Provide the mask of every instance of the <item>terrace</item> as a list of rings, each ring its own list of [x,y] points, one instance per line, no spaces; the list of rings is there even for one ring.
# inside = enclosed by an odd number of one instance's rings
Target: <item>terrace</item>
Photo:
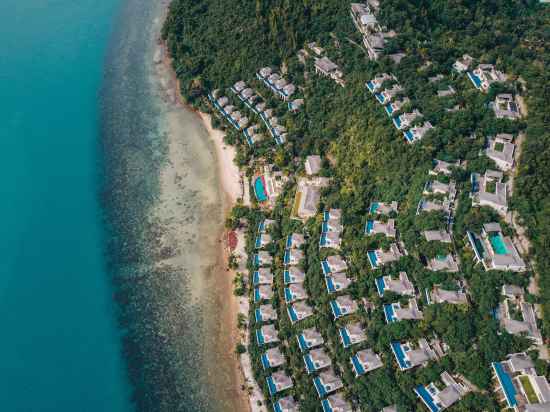
[[[283,261],[286,266],[294,266],[299,264],[305,257],[304,253],[302,250],[298,249],[286,249],[284,254],[284,258]]]
[[[379,355],[370,349],[365,349],[360,351],[359,351],[354,355],[350,358],[351,365],[356,377],[358,377],[383,366],[383,363]]]
[[[420,366],[425,366],[429,361],[438,359],[437,353],[433,350],[426,339],[419,339],[418,344],[414,345],[409,342],[402,343],[397,341],[391,342],[391,348],[397,362],[399,369],[403,371],[411,369]]]
[[[329,302],[335,320],[345,316],[355,313],[359,308],[357,303],[348,295],[339,296],[335,299]]]
[[[458,304],[467,305],[468,303],[467,296],[465,292],[461,290],[449,290],[443,289],[439,286],[435,286],[430,293],[426,292],[427,301],[428,305],[433,303],[437,304],[444,303],[453,304],[460,305]]]
[[[379,296],[382,297],[386,291],[389,291],[401,295],[415,296],[415,291],[414,286],[407,276],[407,273],[402,271],[403,272],[399,272],[399,276],[396,280],[390,275],[385,276],[376,278],[375,281],[376,286]]]
[[[293,396],[290,395],[285,397],[281,398],[273,404],[273,406],[274,412],[298,412],[299,410],[299,406],[297,402],[295,400]]]
[[[488,223],[483,226],[482,236],[478,236],[472,232],[467,232],[468,239],[474,251],[477,262],[481,262],[486,270],[495,270],[521,272],[527,270],[526,264],[519,254],[511,238],[503,235],[501,227],[498,223]]]
[[[288,376],[285,371],[276,371],[271,376],[267,377],[267,383],[270,395],[273,396],[278,393],[293,387],[293,383],[291,377]]]
[[[516,335],[519,334],[527,336],[539,345],[543,345],[543,339],[537,324],[537,320],[533,304],[529,303],[525,301],[523,289],[512,285],[504,285],[502,292],[505,297],[504,301],[499,306],[497,312],[497,318],[499,319],[501,327],[505,329],[508,333]]]
[[[485,152],[486,155],[495,162],[500,169],[504,171],[508,171],[514,167],[514,155],[516,146],[512,142],[513,137],[508,134],[497,134],[494,139],[488,138],[488,147]]]
[[[538,376],[533,363],[529,356],[524,353],[515,353],[507,356],[505,361],[492,363],[493,374],[497,393],[502,401],[505,401],[507,407],[512,409],[517,412],[541,412],[550,410],[550,386],[547,380],[544,376]]]
[[[304,271],[303,271],[296,266],[291,266],[284,270],[283,275],[284,283],[286,284],[299,283],[303,283],[305,279],[305,275]]]
[[[369,262],[372,269],[376,269],[387,264],[394,262],[398,260],[402,257],[406,255],[406,252],[401,250],[399,246],[395,243],[392,243],[387,251],[381,249],[371,250],[367,251]]]
[[[286,249],[297,249],[301,247],[301,246],[305,244],[305,239],[304,235],[296,233],[293,233],[289,235],[288,234],[285,246]]]
[[[325,277],[325,280],[328,293],[336,293],[344,290],[348,288],[353,282],[343,273],[335,273],[330,276]]]
[[[261,361],[264,371],[271,368],[275,368],[282,365],[286,363],[285,357],[284,356],[278,347],[274,347],[269,349],[261,355]]]
[[[253,283],[255,286],[260,285],[271,285],[273,282],[273,275],[270,268],[261,268],[253,272]]]
[[[327,367],[331,366],[332,362],[331,359],[326,352],[324,348],[317,348],[319,349],[314,349],[305,355],[303,357],[306,368],[307,373],[310,374],[315,373]]]
[[[341,245],[341,239],[340,232],[323,232],[321,235],[319,245],[321,248],[325,247],[329,248],[340,249]]]
[[[343,394],[337,393],[329,396],[321,402],[323,412],[351,412],[353,411],[352,407],[350,403],[344,399]]]
[[[316,377],[312,380],[317,391],[319,398],[323,398],[332,393],[343,387],[343,383],[341,379],[337,376],[332,368],[322,372]]]
[[[297,335],[297,340],[301,351],[305,352],[313,348],[320,346],[324,344],[324,340],[321,334],[313,327],[308,329],[304,329],[301,333]]]
[[[259,251],[258,253],[254,255],[254,263],[255,267],[270,266],[272,265],[272,261],[273,259],[271,255],[266,251]]]
[[[521,118],[521,114],[519,110],[519,107],[514,96],[511,94],[498,94],[495,99],[495,100],[491,105],[494,111],[496,119],[501,119],[516,120]]]
[[[296,323],[313,315],[313,309],[305,302],[301,301],[293,304],[287,307],[287,312],[292,324]]]
[[[316,73],[332,79],[338,84],[345,88],[345,82],[343,78],[343,73],[337,64],[332,61],[327,57],[320,58],[315,58],[315,62],[314,64]]]
[[[422,232],[423,235],[428,242],[435,241],[441,242],[444,243],[451,243],[452,241],[451,236],[447,231],[443,230],[428,230]]]
[[[356,323],[351,323],[339,329],[339,333],[342,344],[345,349],[353,345],[366,341],[367,337],[365,331],[357,321]]]
[[[384,304],[383,309],[386,322],[387,324],[400,321],[405,320],[419,320],[423,319],[423,314],[420,310],[417,303],[416,298],[410,298],[407,307],[402,307],[400,302],[389,304]]]
[[[258,345],[261,346],[268,344],[275,343],[279,342],[278,332],[273,324],[267,324],[269,325],[264,325],[259,329],[256,330],[256,337]]]
[[[275,321],[278,319],[277,312],[273,307],[272,305],[268,304],[266,305],[261,305],[259,308],[255,309],[255,319],[257,323],[262,322]]]
[[[458,263],[456,258],[451,253],[446,255],[439,255],[435,257],[428,260],[427,265],[427,269],[437,272],[438,271],[444,271],[452,273],[455,273],[459,271]]]
[[[351,16],[354,23],[356,27],[363,35],[367,35],[374,31],[379,31],[380,29],[377,19],[373,12],[367,4],[359,3],[351,3]]]
[[[487,170],[483,176],[473,172],[471,176],[472,190],[471,197],[473,206],[485,206],[490,207],[505,217],[508,211],[507,194],[507,184],[502,182],[503,176],[502,172],[491,170]]]
[[[390,219],[386,222],[379,221],[377,220],[373,220],[369,219],[366,223],[365,228],[365,234],[368,236],[372,235],[381,234],[385,235],[386,237],[390,237],[394,238],[396,236],[395,219]]]
[[[325,260],[321,262],[322,269],[325,276],[329,276],[331,274],[340,272],[344,272],[348,269],[347,264],[343,258],[337,255],[332,256],[328,256]]]

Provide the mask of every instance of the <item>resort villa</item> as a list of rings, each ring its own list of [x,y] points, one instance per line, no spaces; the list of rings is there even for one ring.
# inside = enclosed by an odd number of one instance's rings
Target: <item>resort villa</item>
[[[401,271],[398,278],[394,279],[391,275],[382,276],[375,279],[376,288],[380,297],[382,297],[386,291],[392,292],[401,295],[415,296],[415,291],[414,286],[408,277],[406,272]]]
[[[437,92],[437,96],[440,97],[448,97],[453,95],[456,94],[456,90],[451,86],[446,87],[448,88],[438,90]]]
[[[460,73],[465,72],[468,70],[473,62],[473,58],[467,54],[464,54],[460,59],[456,60],[454,64],[453,65],[453,69]]]
[[[468,230],[467,234],[470,244],[474,251],[476,261],[481,262],[486,270],[494,270],[522,272],[527,270],[526,264],[519,254],[511,238],[503,235],[501,227],[498,223],[489,223],[483,225],[481,237]]]
[[[322,248],[325,247],[339,249],[341,245],[341,237],[340,232],[324,232],[321,234],[319,246]]]
[[[434,175],[442,174],[448,176],[452,175],[452,168],[455,168],[460,167],[460,162],[448,162],[440,160],[434,159],[434,165],[433,169],[428,172],[429,174]]]
[[[367,339],[365,331],[357,321],[356,323],[351,323],[339,329],[339,333],[342,344],[345,349],[353,345],[366,341]]]
[[[321,58],[315,58],[315,62],[314,64],[316,73],[330,78],[343,87],[345,87],[345,81],[343,78],[343,73],[338,65],[325,56]]]
[[[328,220],[324,220],[322,224],[322,233],[333,232],[339,233],[343,231],[343,225],[341,224],[341,220],[338,216],[338,218],[330,218],[329,216]]]
[[[269,219],[264,219],[258,226],[258,233],[266,233],[269,229],[271,227],[276,223],[275,220]]]
[[[311,180],[305,179],[300,179],[298,183],[291,216],[296,219],[305,220],[315,216],[317,213],[320,196],[320,192],[323,187],[327,187],[329,183],[329,179],[320,177],[318,177]]]
[[[295,284],[291,284],[284,288],[285,303],[291,303],[299,300],[303,300],[308,298],[308,294],[300,282]]]
[[[254,288],[254,303],[258,303],[265,300],[269,300],[273,298],[273,291],[271,285],[261,285]]]
[[[301,269],[296,266],[290,266],[284,270],[283,275],[284,283],[286,284],[299,283],[303,283],[305,279],[305,273]]]
[[[271,236],[265,233],[261,233],[257,235],[255,242],[255,248],[257,249],[261,249],[270,244],[271,244],[272,240]]]
[[[313,315],[313,309],[305,302],[301,301],[293,304],[287,307],[287,312],[290,320],[293,324],[297,322]]]
[[[419,202],[417,209],[417,215],[423,212],[441,211],[445,213],[449,213],[450,209],[450,204],[449,200],[440,201],[438,200],[427,200],[423,198]]]
[[[351,17],[356,27],[363,36],[363,43],[368,53],[370,59],[376,60],[380,57],[384,50],[386,38],[393,37],[397,34],[392,31],[383,31],[382,27],[380,26],[374,13],[379,7],[372,7],[372,2],[368,2],[364,4],[358,3],[351,3]]]
[[[313,348],[320,346],[324,344],[324,340],[321,334],[314,328],[305,329],[299,334],[297,336],[297,340],[301,351],[305,352]]]
[[[423,195],[431,195],[438,194],[449,195],[449,198],[452,199],[456,196],[456,187],[455,183],[451,181],[449,184],[443,183],[437,180],[430,180],[426,182],[423,191]]]
[[[290,266],[294,266],[299,264],[305,257],[304,252],[299,249],[294,248],[290,249],[286,249],[284,255],[284,264]]]
[[[495,101],[491,103],[496,118],[499,119],[518,120],[521,116],[518,105],[516,102],[515,96],[511,94],[498,94],[495,99]]]
[[[503,285],[502,294],[506,297],[500,304],[496,314],[501,326],[509,333],[515,335],[519,334],[527,336],[531,339],[538,345],[542,345],[543,341],[541,333],[537,325],[537,320],[533,304],[529,303],[525,301],[525,294],[522,288],[514,285]]]
[[[277,311],[274,309],[272,305],[268,304],[264,305],[262,305],[258,308],[255,309],[255,319],[257,323],[262,322],[275,321],[278,319],[277,315]]]
[[[473,206],[486,206],[492,208],[504,217],[508,211],[507,190],[507,184],[502,182],[503,176],[503,172],[491,170],[487,170],[483,176],[473,172],[471,176],[472,190],[471,197]]]
[[[402,98],[394,101],[385,105],[384,109],[390,118],[392,118],[396,116],[399,112],[403,110],[404,106],[410,103],[410,102],[409,98],[405,97]]]
[[[265,370],[272,368],[275,368],[282,365],[286,363],[285,357],[280,351],[279,347],[275,347],[269,349],[261,355],[261,362],[264,369]]]
[[[325,281],[328,293],[336,293],[344,290],[348,288],[353,282],[343,273],[335,273],[325,277]]]
[[[416,108],[414,111],[406,113],[401,114],[398,116],[392,118],[392,121],[397,130],[404,130],[408,128],[412,125],[415,120],[419,119],[422,115]]]
[[[434,286],[431,292],[426,291],[427,304],[437,304],[441,303],[456,304],[460,304],[467,305],[468,303],[467,296],[465,292],[461,290],[448,290],[444,289],[439,286]]]
[[[545,377],[537,375],[533,362],[529,356],[525,353],[508,354],[506,361],[492,363],[495,390],[500,401],[515,412],[545,412],[550,410],[550,385]]]
[[[299,411],[299,407],[293,396],[290,395],[285,397],[281,398],[273,404],[273,408],[275,412],[297,412]]]
[[[263,325],[260,329],[256,329],[256,337],[258,345],[260,346],[272,343],[276,343],[279,342],[278,332],[273,324]]]
[[[393,75],[386,73],[381,73],[383,74],[376,75],[372,80],[368,81],[365,85],[370,92],[374,94],[374,93],[378,92],[386,81],[397,81],[397,79]]]
[[[472,71],[468,71],[467,74],[469,78],[476,88],[484,92],[487,92],[491,85],[491,84],[499,82],[505,82],[507,78],[505,74],[495,69],[495,66],[491,64],[480,64],[477,68]]]
[[[297,233],[293,233],[289,235],[288,234],[285,246],[286,249],[297,249],[301,247],[301,246],[305,244],[305,239],[304,235]]]
[[[253,283],[255,286],[258,285],[271,285],[273,282],[273,275],[270,268],[259,268],[258,270],[254,271],[253,276]]]
[[[464,381],[461,376],[457,376],[457,380],[446,371],[440,375],[440,383],[433,382],[426,386],[418,385],[414,390],[417,395],[428,409],[431,412],[438,412],[446,409],[454,404],[471,391],[470,385]]]
[[[254,263],[256,267],[269,266],[271,266],[273,258],[272,257],[267,251],[259,251],[254,257]]]
[[[407,307],[402,307],[400,302],[389,304],[384,304],[383,309],[386,322],[387,324],[400,321],[405,320],[419,320],[423,319],[423,313],[419,308],[417,303],[416,298],[410,298]]]
[[[317,155],[311,155],[306,157],[305,166],[305,168],[306,174],[310,176],[315,175],[319,173],[321,169],[321,157]]]
[[[367,251],[369,262],[372,269],[376,269],[382,266],[396,261],[400,259],[401,257],[406,255],[406,251],[401,249],[397,243],[392,243],[388,250],[379,249]]]
[[[348,315],[356,312],[359,308],[357,303],[348,295],[342,295],[344,296],[339,296],[335,299],[329,302],[332,312],[333,316],[335,320]]]
[[[318,376],[313,379],[313,382],[319,396],[319,398],[324,398],[328,395],[334,392],[343,387],[343,383],[341,379],[337,376],[332,368],[330,369],[320,372]]]
[[[433,258],[429,259],[426,266],[429,270],[437,272],[438,271],[444,271],[452,273],[455,273],[459,271],[458,263],[457,258],[452,255],[454,254],[449,254],[445,255],[439,255]]]
[[[385,105],[389,103],[394,100],[394,98],[402,94],[404,90],[403,89],[400,85],[396,84],[394,84],[390,89],[386,89],[381,92],[375,93],[375,96],[379,103]]]
[[[428,242],[435,241],[441,242],[444,243],[451,243],[452,241],[451,236],[447,231],[443,230],[428,230],[422,232],[423,235]]]
[[[323,412],[352,412],[353,410],[351,404],[347,401],[344,398],[340,393],[336,393],[329,396],[321,401]]]
[[[501,170],[506,171],[512,169],[514,165],[515,144],[512,144],[513,136],[509,134],[499,134],[492,138],[488,138],[488,146],[485,152],[486,156],[493,160]]]
[[[296,90],[296,88],[293,84],[288,82],[277,73],[273,72],[273,70],[269,67],[264,67],[257,72],[256,77],[260,80],[280,98],[284,101],[286,101],[293,95]]]
[[[416,142],[422,139],[428,132],[434,128],[430,122],[426,121],[421,125],[413,127],[403,133],[407,142],[412,143]]]
[[[303,356],[304,361],[306,368],[307,373],[310,374],[315,373],[324,368],[331,366],[332,362],[331,359],[326,352],[324,348],[318,348],[312,350],[308,353]]]
[[[366,223],[365,230],[365,234],[368,236],[372,235],[381,234],[385,235],[386,237],[390,237],[394,238],[396,236],[395,219],[390,219],[386,222],[379,221],[377,220],[373,220],[369,219]]]
[[[347,264],[343,258],[337,255],[329,256],[321,262],[322,269],[325,276],[329,276],[331,274],[339,272],[343,272],[347,270]]]
[[[288,103],[288,110],[291,112],[295,113],[299,111],[303,105],[304,103],[304,99],[296,99]]]
[[[260,128],[260,124],[254,124],[250,126],[243,130],[243,133],[246,139],[247,143],[251,146],[263,140],[264,140],[265,136],[261,133],[259,132]]]
[[[280,171],[273,171],[273,165],[265,165],[263,168],[263,173],[254,177],[254,192],[258,202],[269,202],[272,207],[289,179]]]
[[[369,207],[369,213],[371,214],[384,215],[390,215],[393,211],[393,213],[397,213],[398,211],[398,202],[394,201],[387,203],[381,202],[372,202]]]
[[[288,376],[284,370],[274,372],[271,376],[267,377],[267,383],[269,390],[270,395],[273,396],[278,393],[285,390],[293,387],[293,383],[291,377]]]
[[[437,353],[431,347],[426,339],[419,339],[418,344],[414,345],[409,342],[402,343],[397,341],[392,341],[390,345],[400,370],[404,371],[419,366],[425,366],[429,361],[438,359]]]
[[[350,358],[351,365],[356,377],[358,377],[383,366],[383,363],[379,355],[375,353],[372,349],[365,349],[358,352]]]

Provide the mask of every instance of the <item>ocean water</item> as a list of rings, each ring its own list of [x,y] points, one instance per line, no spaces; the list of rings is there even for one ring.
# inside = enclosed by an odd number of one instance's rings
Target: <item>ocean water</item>
[[[0,53],[0,172],[3,177],[0,206],[1,221],[0,252],[0,409],[7,412],[102,411],[124,412],[134,410],[126,365],[122,355],[121,336],[117,323],[112,284],[106,271],[105,246],[99,195],[102,180],[99,144],[99,93],[102,84],[105,57],[121,0],[1,0],[0,5],[0,35],[3,41]]]

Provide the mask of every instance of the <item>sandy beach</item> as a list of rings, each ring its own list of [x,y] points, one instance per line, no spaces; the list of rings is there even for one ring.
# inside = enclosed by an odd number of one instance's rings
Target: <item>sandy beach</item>
[[[243,372],[234,349],[241,340],[240,332],[237,326],[237,319],[239,311],[239,300],[234,296],[232,281],[235,273],[227,268],[229,253],[225,240],[226,235],[222,225],[216,236],[216,264],[207,268],[196,268],[208,273],[208,277],[215,278],[215,291],[210,299],[220,310],[220,319],[216,319],[216,340],[219,346],[218,351],[224,354],[223,361],[230,365],[233,376],[231,380],[232,385],[222,389],[226,398],[231,398],[233,410],[250,411],[250,406],[248,392],[242,389],[246,386]],[[236,153],[235,148],[224,143],[224,132],[212,128],[210,115],[192,110],[184,104],[179,91],[179,84],[171,64],[171,60],[160,42],[154,59],[161,86],[164,91],[164,98],[168,104],[182,111],[187,111],[201,119],[208,141],[203,143],[209,147],[216,160],[218,195],[206,200],[206,204],[216,201],[214,197],[221,197],[225,217],[238,199],[242,198],[244,193],[240,170],[233,162]],[[168,158],[171,167],[165,169],[161,178],[164,187],[162,191],[176,197],[181,181],[179,177],[189,173],[181,159],[189,158],[188,148],[181,145],[176,126],[174,132],[168,133],[169,143]],[[169,264],[174,264],[173,259],[185,259],[185,252],[172,258]],[[202,290],[207,285],[194,284],[191,289]],[[185,230],[189,233],[195,231],[186,224],[185,229],[181,225],[181,230]],[[212,238],[203,241],[199,239],[199,244],[211,244]],[[203,250],[200,255],[212,253],[207,250]],[[203,229],[196,228],[196,233],[202,233]],[[177,217],[177,212],[171,214]]]

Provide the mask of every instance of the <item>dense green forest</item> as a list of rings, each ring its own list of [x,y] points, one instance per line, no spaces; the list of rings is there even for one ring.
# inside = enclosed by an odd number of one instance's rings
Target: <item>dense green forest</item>
[[[337,342],[335,325],[330,316],[318,261],[326,254],[317,247],[320,221],[314,218],[302,225],[290,219],[293,188],[287,187],[270,216],[279,222],[272,235],[276,242],[271,250],[280,261],[285,236],[295,230],[310,234],[306,255],[307,286],[314,307],[327,309],[299,328],[315,325],[326,332],[339,364],[346,365],[342,374],[351,398],[365,411],[377,411],[392,403],[407,411],[423,409],[410,388],[433,381],[442,370],[458,371],[480,388],[489,389],[491,377],[490,363],[529,346],[525,339],[502,332],[491,315],[500,298],[500,287],[505,283],[527,286],[530,275],[495,271],[487,272],[475,265],[465,239],[466,230],[478,230],[484,222],[499,221],[507,234],[514,233],[491,208],[471,208],[469,174],[496,168],[491,160],[479,154],[487,137],[499,133],[526,133],[510,206],[518,213],[531,242],[529,258],[539,279],[540,295],[527,298],[544,305],[543,336],[550,337],[550,168],[550,111],[546,108],[550,98],[550,7],[533,0],[382,0],[379,21],[399,34],[388,43],[388,51],[402,51],[407,55],[398,65],[388,58],[370,61],[350,17],[348,3],[337,0],[229,0],[173,0],[163,32],[181,84],[182,94],[189,104],[209,112],[206,96],[213,89],[225,89],[243,79],[268,96],[268,91],[253,78],[258,69],[265,66],[285,66],[288,72],[285,76],[298,86],[306,102],[299,114],[288,114],[284,103],[273,97],[267,102],[286,123],[290,139],[281,147],[267,140],[250,148],[238,132],[228,127],[226,141],[239,147],[237,162],[252,174],[256,166],[251,160],[265,159],[290,176],[302,173],[304,156],[318,153],[326,159],[322,174],[333,177],[333,184],[323,193],[322,207],[342,207],[345,230],[342,254],[350,259],[350,277],[356,280],[349,292],[355,298],[369,297],[378,306],[392,301],[390,297],[378,298],[373,277],[405,269],[420,291],[456,279],[458,275],[427,271],[418,258],[432,257],[447,250],[448,246],[427,244],[420,239],[421,230],[445,228],[445,220],[437,211],[417,217],[416,208],[434,158],[450,161],[467,161],[466,170],[455,170],[452,177],[457,184],[459,200],[454,216],[453,249],[461,259],[461,275],[469,283],[471,304],[467,309],[446,305],[429,305],[422,322],[405,321],[386,326],[381,310],[356,315],[368,328],[368,346],[384,354],[391,339],[418,338],[435,331],[450,347],[449,355],[425,368],[400,374],[387,356],[384,368],[357,380],[349,368],[349,355]],[[414,106],[436,127],[418,144],[407,145],[401,133],[395,130],[383,109],[365,89],[365,82],[382,72],[394,73]],[[388,246],[385,238],[364,238],[363,231],[369,205],[372,200],[400,202],[396,225],[410,255],[375,274],[367,262],[366,250]],[[452,63],[466,52],[478,62],[492,63],[509,75],[508,83],[491,87],[487,95],[476,91],[465,76],[452,71]],[[345,89],[326,78],[315,76],[311,60],[301,65],[296,52],[315,40],[342,69],[347,83]],[[495,118],[488,105],[497,93],[508,91],[523,95],[529,115],[515,122]],[[303,363],[294,343],[288,348],[292,375],[298,379],[294,391],[302,396],[302,410],[319,410],[319,401],[308,376],[304,376]],[[472,394],[452,407],[451,411],[500,410],[490,392]],[[249,242],[253,242],[255,226],[265,215],[261,208],[239,208],[234,209],[233,218],[248,216],[250,224]],[[292,336],[293,330],[284,312],[280,312],[282,336]],[[435,92],[443,86],[452,86],[458,93],[441,99]],[[249,350],[258,365],[260,350],[251,340]],[[547,363],[535,361],[540,374],[550,373]],[[427,79],[442,73],[444,81],[436,86]],[[265,382],[265,372],[259,368],[255,371],[260,383]],[[278,296],[273,304],[283,307]],[[225,127],[216,117],[213,124]],[[458,105],[463,110],[447,111]]]

